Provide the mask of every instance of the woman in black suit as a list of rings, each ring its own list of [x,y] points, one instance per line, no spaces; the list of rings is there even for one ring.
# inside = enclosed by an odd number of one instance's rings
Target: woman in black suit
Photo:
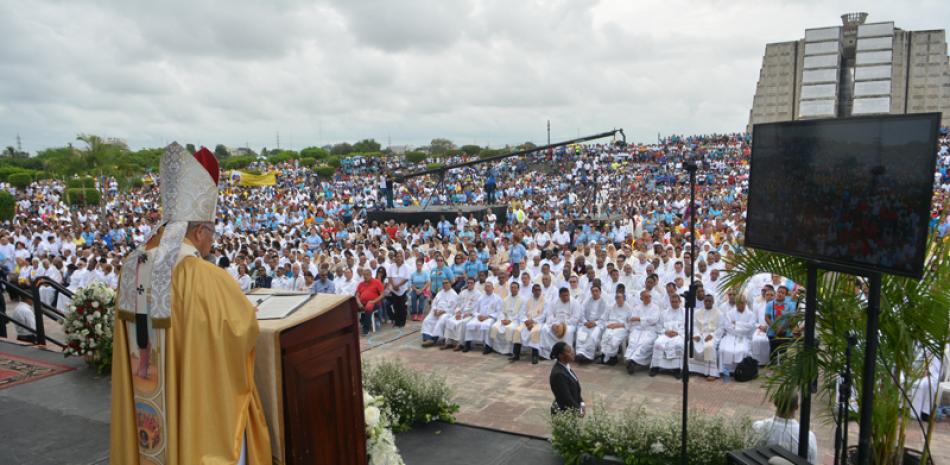
[[[574,352],[571,346],[562,341],[554,345],[551,352],[551,359],[557,360],[552,368],[549,380],[555,399],[551,407],[552,414],[572,409],[578,410],[582,417],[585,412],[585,406],[581,394],[581,386],[575,373],[571,370],[570,363],[574,361]]]

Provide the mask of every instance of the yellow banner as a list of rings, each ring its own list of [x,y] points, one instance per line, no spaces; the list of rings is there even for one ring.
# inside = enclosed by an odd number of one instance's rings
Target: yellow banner
[[[276,172],[273,171],[259,175],[242,171],[237,171],[233,173],[240,177],[239,178],[238,185],[242,186],[259,187],[276,185]]]

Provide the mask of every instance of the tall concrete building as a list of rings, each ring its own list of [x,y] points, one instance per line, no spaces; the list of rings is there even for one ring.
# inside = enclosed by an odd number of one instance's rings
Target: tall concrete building
[[[749,130],[756,123],[859,115],[943,112],[942,126],[950,126],[950,61],[945,30],[907,31],[896,28],[893,22],[866,23],[867,13],[842,14],[843,25],[805,30],[805,37],[796,41],[767,44],[749,120]]]

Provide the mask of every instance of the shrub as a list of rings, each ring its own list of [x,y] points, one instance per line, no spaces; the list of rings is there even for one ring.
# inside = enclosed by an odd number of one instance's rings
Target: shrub
[[[583,419],[574,410],[551,416],[552,446],[556,453],[563,458],[566,465],[580,465],[588,456],[600,459],[608,455],[613,456],[628,464],[676,463],[679,459],[680,441],[680,417],[676,414],[656,415],[642,406],[608,414],[603,406],[597,405]],[[689,433],[687,442],[692,464],[701,465],[725,465],[727,451],[753,447],[756,441],[749,419],[734,419],[711,415],[698,411],[691,411],[689,418]]]
[[[7,182],[9,176],[16,173],[21,173],[25,171],[23,169],[15,166],[0,166],[0,181]]]
[[[129,186],[132,188],[140,188],[144,186],[144,182],[141,178],[137,177],[136,178],[132,178],[129,182]]]
[[[268,157],[268,161],[272,164],[287,162],[294,159],[299,158],[298,152],[288,150],[284,150],[271,155]]]
[[[23,189],[28,187],[33,181],[32,175],[27,172],[17,172],[9,175],[7,180],[10,184],[19,189]]]
[[[77,206],[82,206],[99,205],[101,197],[99,191],[93,188],[66,188],[65,199],[67,204]]]
[[[443,168],[445,165],[442,163],[428,163],[426,166],[427,169],[431,170]]]
[[[406,160],[412,163],[420,163],[426,160],[428,156],[424,152],[414,151],[413,152],[409,152],[405,154]]]
[[[303,158],[320,159],[324,159],[330,156],[330,153],[326,150],[322,148],[318,147],[307,147],[300,151],[300,156]]]
[[[336,173],[336,169],[330,166],[319,166],[314,169],[314,171],[317,175],[322,178],[330,178]]]
[[[83,177],[81,178],[76,178],[68,179],[66,183],[68,189],[69,188],[81,189],[84,188],[95,188],[95,180],[91,177]]]
[[[363,367],[363,386],[371,395],[384,397],[386,408],[392,420],[394,432],[407,431],[415,423],[427,423],[438,420],[451,423],[455,421],[454,413],[458,411],[458,405],[451,403],[450,398],[452,394],[444,376],[418,372],[408,368],[397,361],[387,360],[372,364],[366,362]]]
[[[10,193],[4,190],[0,190],[0,221],[7,221],[12,220],[15,214],[15,199]]]
[[[313,158],[303,158],[299,160],[299,162],[300,166],[309,168],[313,167],[316,163],[317,160]]]
[[[342,164],[340,157],[336,156],[333,156],[326,159],[326,164],[334,168],[339,168],[343,165]]]
[[[220,162],[221,168],[225,170],[230,170],[241,169],[245,168],[252,163],[256,161],[256,157],[252,155],[246,155],[242,156],[231,157]]]

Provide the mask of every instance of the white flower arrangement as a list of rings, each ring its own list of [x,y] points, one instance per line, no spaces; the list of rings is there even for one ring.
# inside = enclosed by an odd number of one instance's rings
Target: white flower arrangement
[[[389,421],[385,412],[385,403],[383,397],[374,397],[364,390],[363,395],[367,442],[366,445],[369,465],[405,465],[397,449],[394,436],[389,426]]]
[[[66,336],[66,347],[64,351],[65,356],[81,356],[101,374],[108,372],[111,367],[112,352],[115,291],[104,284],[98,282],[76,291],[69,306],[64,325]]]

